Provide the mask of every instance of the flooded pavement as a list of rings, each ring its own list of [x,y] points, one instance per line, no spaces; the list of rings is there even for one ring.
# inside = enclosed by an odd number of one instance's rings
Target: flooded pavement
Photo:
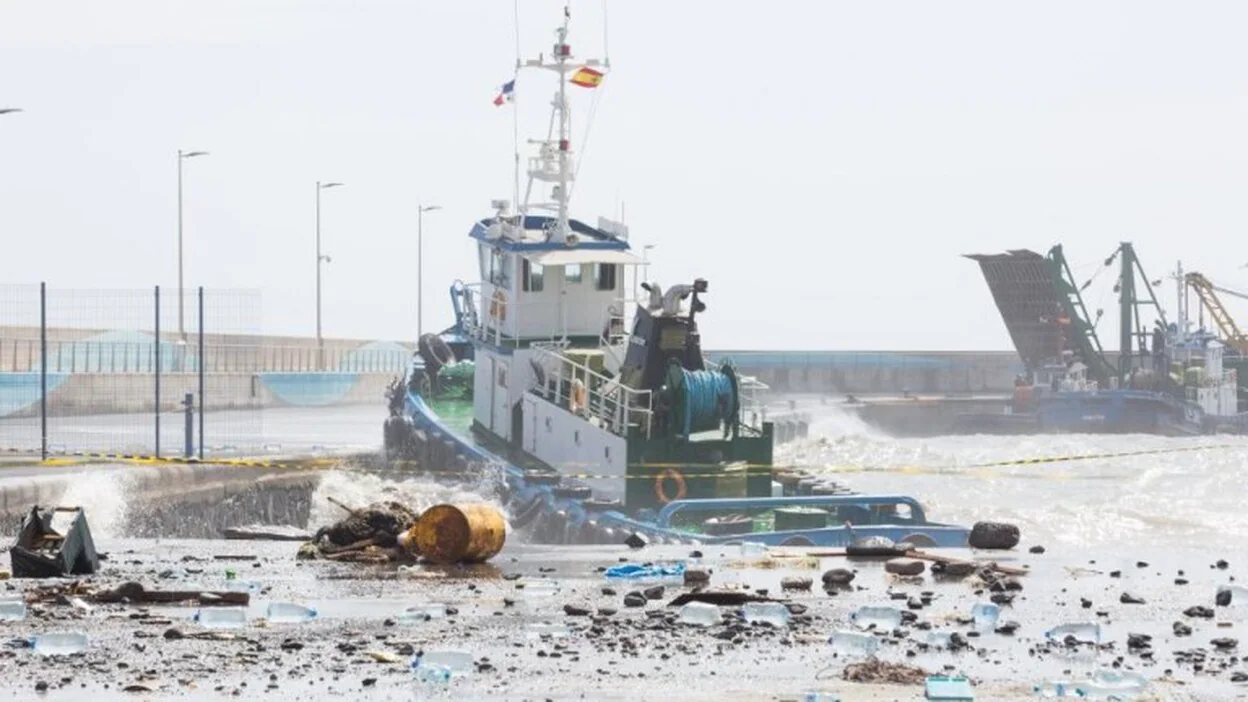
[[[1248,450],[1243,439],[1130,437],[950,437],[898,440],[881,435],[815,398],[802,398],[799,406],[817,414],[810,439],[781,449],[777,461],[840,471],[857,490],[914,494],[935,520],[967,524],[989,518],[1021,525],[1024,542],[1010,553],[952,553],[1029,568],[1029,574],[991,584],[976,577],[940,580],[927,569],[915,579],[891,575],[879,563],[808,557],[787,549],[764,561],[744,557],[738,547],[687,547],[554,547],[526,545],[524,532],[509,534],[507,547],[489,564],[468,568],[366,566],[294,559],[295,543],[129,540],[109,527],[128,506],[103,473],[75,496],[89,511],[100,549],[111,555],[94,583],[113,585],[128,580],[167,589],[217,589],[255,583],[249,623],[216,641],[195,638],[210,631],[192,620],[195,608],[98,605],[89,613],[70,605],[37,604],[24,622],[0,622],[0,636],[11,639],[64,630],[84,631],[91,641],[85,654],[67,659],[43,658],[28,648],[0,650],[3,689],[14,699],[254,698],[295,699],[579,699],[782,700],[822,689],[843,700],[919,700],[922,685],[864,684],[841,680],[843,669],[858,658],[835,654],[827,639],[837,630],[855,630],[854,612],[865,606],[892,608],[910,621],[877,637],[879,660],[915,665],[930,673],[962,673],[974,680],[977,700],[1033,699],[1038,683],[1086,678],[1099,668],[1136,670],[1150,681],[1143,700],[1227,700],[1248,698],[1248,664],[1241,659],[1248,605],[1216,606],[1217,587],[1248,583],[1242,537],[1248,535],[1238,471]],[[739,606],[719,607],[723,622],[702,628],[681,623],[670,599],[689,590],[681,577],[647,582],[613,581],[602,570],[623,563],[670,563],[709,570],[711,587],[766,594],[793,605],[789,622],[779,628],[739,621]],[[312,520],[316,526],[342,517],[327,496],[355,505],[391,498],[421,509],[440,502],[481,499],[473,490],[344,471],[328,471],[313,501]],[[444,682],[420,681],[409,665],[419,651],[462,651],[474,659],[469,674]],[[1164,451],[1140,456],[983,468],[983,463],[1040,456],[1082,455],[1142,449]],[[1094,623],[1100,628],[1101,646],[1049,644],[1045,632],[1068,623]],[[262,624],[272,602],[304,603],[318,609],[318,618],[299,624]],[[406,607],[447,604],[450,616],[419,622],[401,622]],[[350,419],[337,430],[343,446],[369,445],[364,422]],[[996,604],[997,625],[977,632],[970,615],[977,604]],[[824,592],[823,574],[838,567],[854,573],[851,586]],[[812,580],[810,591],[781,589],[785,577]],[[1220,446],[1199,452],[1163,452],[1203,444]],[[12,592],[35,584],[10,580],[0,586]],[[246,555],[254,560],[216,560],[219,555]],[[123,692],[131,684],[153,692]]]
[[[1218,652],[1211,640],[1239,637],[1248,625],[1248,605],[1215,607],[1215,588],[1242,573],[1242,562],[1216,567],[1216,554],[1192,550],[1179,557],[1157,549],[1131,548],[1106,556],[1059,547],[1041,554],[1013,553],[1007,562],[1031,567],[1009,604],[1000,601],[1000,622],[1018,622],[1014,633],[977,632],[968,620],[974,606],[994,597],[977,579],[902,578],[885,573],[882,563],[806,557],[799,551],[781,550],[762,560],[742,557],[739,546],[701,547],[702,558],[691,561],[689,547],[539,547],[512,543],[490,564],[468,567],[419,567],[411,570],[293,559],[296,543],[104,540],[99,545],[111,555],[94,584],[132,580],[167,589],[255,589],[246,627],[213,631],[192,620],[197,608],[98,604],[88,613],[71,605],[35,604],[25,621],[0,623],[4,638],[25,638],[49,631],[84,631],[91,641],[83,656],[44,658],[27,648],[0,651],[6,690],[20,698],[34,698],[38,683],[47,683],[46,699],[106,698],[131,685],[147,686],[161,695],[200,698],[267,693],[279,699],[324,700],[367,692],[370,699],[800,699],[809,690],[833,691],[845,699],[921,699],[920,686],[864,685],[839,680],[843,666],[858,658],[835,655],[827,640],[834,631],[855,629],[851,614],[864,605],[914,612],[915,621],[879,637],[879,659],[914,664],[932,673],[957,672],[976,680],[978,699],[1031,699],[1034,684],[1085,677],[1097,668],[1119,665],[1147,676],[1154,699],[1232,700],[1248,692],[1232,675],[1246,670],[1236,651]],[[710,586],[780,598],[802,613],[781,628],[735,621],[736,606],[720,607],[725,623],[701,628],[680,623],[668,600],[688,590],[681,577],[644,581],[612,580],[600,571],[623,562],[679,563],[711,570]],[[469,673],[446,682],[421,682],[409,666],[417,651],[464,651],[475,661]],[[1101,648],[1044,644],[1046,630],[1070,622],[1094,622],[1101,627]],[[309,623],[264,625],[262,618],[273,601],[313,606],[320,615]],[[410,623],[401,616],[405,608],[435,603],[448,606],[448,617]],[[854,571],[852,587],[824,593],[821,575],[834,567]],[[919,645],[955,631],[967,642],[959,651]],[[781,590],[786,576],[814,580],[809,592]],[[1128,649],[1129,635],[1152,636],[1149,651]],[[1196,604],[1210,609],[1212,618],[1182,614]],[[212,631],[221,632],[223,641],[191,638]],[[20,590],[35,583],[8,581],[4,588]],[[1177,652],[1203,649],[1203,662]],[[1191,634],[1176,635],[1175,621],[1190,627]],[[1124,603],[1123,592],[1143,600],[1142,604]]]

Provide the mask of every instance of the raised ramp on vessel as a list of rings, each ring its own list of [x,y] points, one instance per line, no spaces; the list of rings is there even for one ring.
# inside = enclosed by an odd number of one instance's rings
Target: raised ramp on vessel
[[[1015,347],[1028,368],[1038,368],[1058,357],[1063,346],[1063,305],[1045,256],[1029,250],[1012,250],[1002,254],[973,254],[965,256],[978,262]]]

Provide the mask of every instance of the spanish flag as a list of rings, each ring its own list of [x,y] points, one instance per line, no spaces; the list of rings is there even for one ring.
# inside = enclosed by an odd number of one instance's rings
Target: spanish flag
[[[581,87],[596,88],[603,80],[604,74],[596,70],[586,67],[581,68],[572,75],[570,82]]]

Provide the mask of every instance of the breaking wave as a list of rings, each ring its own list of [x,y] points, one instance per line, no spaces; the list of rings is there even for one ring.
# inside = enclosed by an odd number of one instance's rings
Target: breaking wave
[[[396,501],[419,513],[435,505],[445,503],[488,503],[506,514],[506,510],[493,494],[494,479],[488,472],[479,486],[445,484],[421,477],[403,478],[398,479],[365,472],[330,471],[325,473],[312,497],[309,525],[313,528],[339,521],[345,516],[344,510],[330,502],[329,497],[356,509],[378,501]]]
[[[126,470],[107,467],[98,467],[73,475],[68,479],[66,489],[60,499],[60,506],[81,506],[85,511],[94,538],[121,538],[125,536],[126,521],[129,513],[128,503],[131,483],[130,475]]]
[[[814,467],[860,492],[901,493],[920,499],[933,521],[968,525],[981,519],[1017,522],[1029,542],[1051,541],[1090,546],[1130,541],[1177,547],[1190,545],[1195,538],[1222,539],[1248,538],[1248,512],[1243,511],[1240,472],[1248,456],[1248,437],[1209,437],[1177,438],[1137,435],[957,436],[897,439],[858,425],[840,408],[807,405],[801,408],[814,414],[809,438],[779,448],[775,462]],[[986,466],[982,464],[1040,457],[1072,456],[1176,449],[1180,451],[1033,464]]]

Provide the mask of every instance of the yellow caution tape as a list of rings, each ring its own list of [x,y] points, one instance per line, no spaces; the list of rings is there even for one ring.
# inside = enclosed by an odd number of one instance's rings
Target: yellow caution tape
[[[776,472],[799,471],[803,477],[843,473],[890,473],[908,475],[939,475],[988,478],[1004,475],[1018,479],[1069,480],[1118,480],[1122,475],[1085,475],[1067,472],[1051,472],[1036,474],[1003,473],[997,469],[1020,466],[1064,463],[1238,448],[1248,450],[1248,444],[1210,444],[1204,445],[1140,450],[1136,451],[1078,454],[1028,458],[944,466],[888,465],[877,466],[847,465],[806,466],[747,463],[732,463],[747,469],[747,478]],[[352,469],[349,457],[317,457],[276,460],[252,458],[210,458],[160,457],[142,454],[84,452],[67,452],[36,463],[47,466],[61,466],[98,460],[135,464],[162,464],[205,465],[273,469]],[[703,463],[643,462],[628,466],[656,472],[647,474],[608,474],[596,472],[573,473],[559,472],[563,478],[588,480],[615,479],[632,479],[653,480],[665,470],[676,470],[685,478],[723,478],[722,464]],[[463,475],[461,470],[417,470],[419,475]],[[388,467],[419,466],[419,462],[412,460],[394,460],[386,462]],[[566,463],[564,468],[594,465],[585,463]],[[4,449],[10,453],[29,453],[18,449]],[[713,471],[699,470],[717,468]]]

